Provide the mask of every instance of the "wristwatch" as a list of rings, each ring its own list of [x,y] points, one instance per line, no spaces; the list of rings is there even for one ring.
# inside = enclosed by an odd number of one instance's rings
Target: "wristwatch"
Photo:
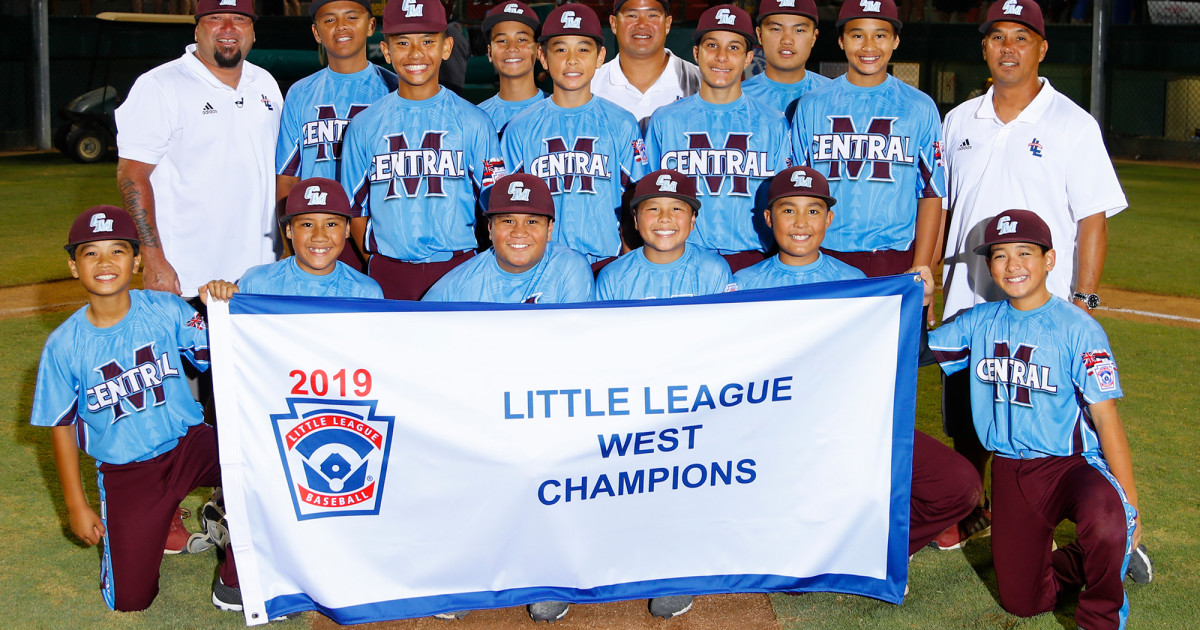
[[[1085,294],[1078,292],[1074,292],[1072,295],[1072,301],[1082,301],[1090,311],[1091,310],[1097,308],[1100,304],[1100,299],[1098,295],[1093,293],[1091,294]]]

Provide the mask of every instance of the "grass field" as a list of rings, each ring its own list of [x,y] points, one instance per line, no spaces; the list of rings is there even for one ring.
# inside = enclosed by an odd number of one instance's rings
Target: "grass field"
[[[0,495],[8,517],[0,520],[0,560],[10,577],[0,584],[1,626],[18,627],[82,626],[100,628],[242,627],[240,615],[218,612],[206,600],[216,564],[213,555],[167,557],[163,563],[162,593],[149,611],[119,615],[106,610],[97,590],[98,551],[79,546],[67,530],[47,430],[28,426],[38,356],[46,336],[67,316],[61,313],[0,321],[0,475]],[[1200,609],[1200,450],[1193,423],[1199,411],[1200,330],[1100,317],[1113,342],[1126,394],[1119,407],[1129,432],[1144,515],[1145,539],[1156,562],[1156,583],[1127,586],[1133,610],[1129,628],[1191,628]],[[1069,603],[1054,614],[1023,620],[1006,615],[997,604],[988,542],[975,541],[959,552],[922,551],[913,558],[910,575],[912,592],[902,607],[863,598],[833,594],[775,595],[771,599],[783,628],[1074,628]],[[1130,163],[1118,167],[1132,207],[1111,222],[1111,247],[1105,282],[1125,288],[1200,298],[1199,220],[1186,202],[1200,191],[1200,171]],[[2,284],[11,285],[66,277],[61,245],[72,216],[94,203],[117,203],[112,163],[82,167],[50,154],[0,160],[0,220],[27,228],[26,237],[6,240],[2,250],[12,265]],[[918,402],[918,428],[939,436],[937,372],[923,369]],[[197,509],[202,497],[194,494],[184,506]],[[1067,525],[1057,535],[1065,541],[1073,534]],[[94,480],[86,479],[89,495],[95,499]],[[306,626],[304,619],[286,622],[286,627]]]

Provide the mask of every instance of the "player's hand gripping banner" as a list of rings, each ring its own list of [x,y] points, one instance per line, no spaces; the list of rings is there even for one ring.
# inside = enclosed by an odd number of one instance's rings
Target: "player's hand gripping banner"
[[[287,613],[315,609],[344,624],[555,600],[585,603],[676,594],[779,591],[838,591],[900,602],[906,580],[910,474],[922,286],[911,275],[696,298],[578,306],[476,305],[239,296],[210,306],[211,339],[225,497],[247,622],[253,625]]]

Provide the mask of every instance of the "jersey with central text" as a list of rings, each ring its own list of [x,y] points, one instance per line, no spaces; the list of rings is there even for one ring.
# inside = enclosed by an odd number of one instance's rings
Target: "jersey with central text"
[[[533,268],[518,274],[507,272],[497,263],[494,249],[490,249],[457,266],[440,279],[423,297],[422,301],[445,302],[536,303],[574,303],[591,301],[594,291],[593,273],[587,259],[577,252],[560,244],[549,242],[542,258]]]
[[[350,74],[341,74],[325,68],[293,84],[287,93],[282,113],[276,153],[276,172],[280,175],[305,179],[313,177],[338,178],[344,134],[350,120],[374,102],[397,88],[396,74],[373,63],[369,63],[366,69]]]
[[[476,198],[486,205],[486,195],[494,181],[504,175],[504,166],[495,128],[485,113],[443,87],[434,97],[419,101],[406,100],[393,91],[352,119],[345,136],[341,181],[351,199],[352,208],[368,218],[365,238],[367,251],[403,261],[418,263],[447,261],[456,252],[475,248],[477,244],[474,230]]]
[[[830,84],[832,79],[811,71],[806,71],[803,79],[794,83],[781,83],[768,78],[765,72],[754,76],[742,82],[741,87],[743,93],[762,102],[767,105],[782,112],[790,120],[794,113],[796,104],[799,99],[810,92]]]
[[[697,94],[660,108],[651,116],[645,137],[652,170],[668,168],[694,178],[697,184],[697,196],[702,204],[696,225],[687,242],[724,253],[769,249],[774,239],[758,211],[765,207],[769,180],[778,172],[789,167],[791,152],[787,121],[781,112],[745,95],[726,105],[706,102]]]
[[[774,256],[752,266],[738,271],[733,277],[739,290],[760,289],[847,280],[862,279],[866,277],[862,271],[831,256],[819,254],[817,260],[807,265],[789,265],[781,261],[778,255]]]
[[[1015,310],[1007,300],[977,305],[929,333],[929,347],[947,375],[965,369],[971,370],[971,404],[975,427],[981,441],[988,450],[1012,459],[1032,459],[1049,456],[1100,455],[1100,442],[1087,408],[1090,404],[1122,396],[1115,359],[1105,332],[1094,318],[1059,297],[1052,297],[1047,304],[1030,311]]]
[[[299,268],[295,255],[283,260],[249,269],[238,282],[239,290],[243,292],[267,295],[383,299],[382,290],[375,280],[355,270],[341,261],[337,261],[333,270],[326,275],[316,275]]]
[[[811,166],[827,176],[831,196],[838,200],[838,219],[826,234],[823,247],[835,251],[848,252],[909,249],[914,242],[918,198],[943,198],[945,188],[939,113],[931,98],[890,75],[880,85],[867,88],[851,85],[844,74],[826,87],[800,98],[792,124],[792,138],[795,164]]]
[[[130,309],[122,320],[109,328],[98,328],[87,320],[88,305],[77,311],[49,335],[40,360],[30,423],[37,426],[74,426],[79,446],[99,463],[122,464],[149,459],[170,451],[190,427],[204,422],[201,405],[194,399],[183,370],[183,357],[199,370],[207,370],[209,358],[207,331],[203,318],[179,296],[163,292],[130,290]]]
[[[670,263],[660,264],[652,262],[645,257],[644,247],[633,250],[604,267],[596,279],[596,300],[628,300],[700,296],[732,291],[736,289],[730,268],[724,258],[708,250],[692,245],[687,245],[680,258]]]
[[[584,254],[592,261],[619,255],[621,248],[619,222],[625,188],[642,177],[646,171],[647,159],[637,123],[632,114],[605,99],[593,96],[587,104],[573,108],[563,108],[547,98],[527,108],[509,122],[503,135],[502,145],[507,167],[512,172],[525,172],[544,179],[554,199],[556,213],[552,239]]]
[[[487,113],[496,128],[502,136],[506,126],[514,117],[528,107],[537,103],[546,98],[546,94],[539,88],[535,96],[519,101],[508,101],[501,99],[498,94],[478,104],[479,108]]]

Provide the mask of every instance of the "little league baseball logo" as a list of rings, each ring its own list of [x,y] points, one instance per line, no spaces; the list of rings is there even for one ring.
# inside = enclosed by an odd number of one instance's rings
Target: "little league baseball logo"
[[[379,513],[387,467],[394,417],[375,415],[376,401],[288,398],[289,413],[271,415],[271,419],[289,490],[299,520],[352,515],[374,515]]]

